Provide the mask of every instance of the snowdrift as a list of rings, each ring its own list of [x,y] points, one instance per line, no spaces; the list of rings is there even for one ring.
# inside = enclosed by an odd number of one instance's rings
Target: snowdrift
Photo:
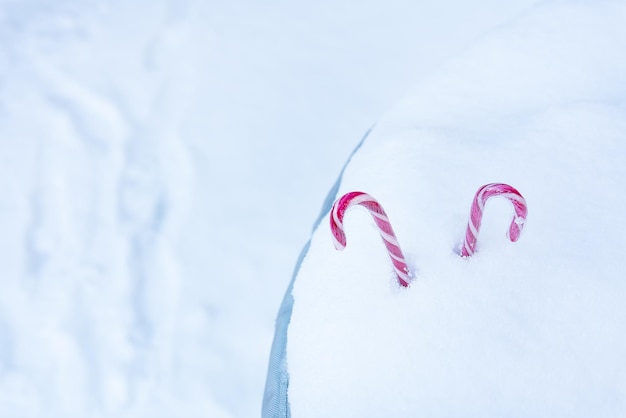
[[[265,395],[264,416],[322,417],[497,416],[617,416],[626,410],[626,336],[626,260],[626,217],[622,214],[626,201],[626,59],[626,6],[617,2],[554,2],[535,7],[513,23],[485,37],[435,75],[422,81],[407,97],[379,121],[350,160],[329,197],[309,243],[304,250],[279,315]],[[363,208],[350,208],[344,222],[348,245],[341,253],[333,247],[328,214],[333,201],[351,190],[368,192],[384,206],[416,278],[407,289],[399,286],[371,216]],[[459,255],[473,195],[481,185],[493,182],[509,183],[523,193],[528,203],[528,219],[519,242],[510,243],[505,236],[512,210],[507,200],[494,198],[488,202],[475,255],[464,258]]]

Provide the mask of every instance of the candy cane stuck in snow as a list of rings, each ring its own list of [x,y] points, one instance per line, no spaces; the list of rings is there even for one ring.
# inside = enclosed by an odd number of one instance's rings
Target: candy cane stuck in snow
[[[368,209],[374,220],[385,245],[392,262],[398,281],[400,285],[407,287],[413,279],[412,275],[408,268],[406,261],[387,216],[385,212],[377,200],[365,193],[361,192],[351,192],[346,194],[336,201],[333,206],[331,211],[330,222],[331,231],[334,239],[334,245],[337,250],[343,250],[346,246],[346,237],[343,226],[343,220],[346,210],[353,205],[360,205]]]
[[[512,203],[514,210],[514,215],[507,234],[510,240],[514,242],[518,240],[527,217],[527,207],[525,199],[516,189],[509,185],[500,183],[490,183],[479,188],[475,195],[471,208],[470,216],[466,231],[465,240],[461,250],[461,257],[468,257],[474,254],[481,223],[484,207],[487,200],[492,197],[497,196],[505,197]]]

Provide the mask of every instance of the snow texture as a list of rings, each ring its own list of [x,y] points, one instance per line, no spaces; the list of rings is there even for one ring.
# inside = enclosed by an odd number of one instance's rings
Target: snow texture
[[[522,17],[488,34],[439,71],[421,81],[409,95],[383,117],[346,168],[337,196],[355,190],[368,192],[383,204],[417,278],[408,289],[398,287],[383,245],[369,214],[362,208],[349,209],[345,219],[348,247],[342,252],[334,250],[327,215],[315,232],[293,288],[293,313],[287,337],[290,406],[292,417],[531,416],[618,417],[626,410],[626,303],[626,241],[621,234],[626,230],[626,139],[626,6],[621,2],[552,2],[529,9]],[[515,186],[528,200],[529,217],[520,241],[511,244],[504,235],[513,210],[504,198],[487,202],[477,253],[467,260],[458,256],[474,192],[483,184],[500,181]]]
[[[560,68],[561,55],[577,64],[553,76],[558,86],[546,85],[547,103],[563,102],[535,122],[537,147],[552,164],[545,181],[564,182],[568,175],[576,192],[590,197],[582,203],[591,215],[606,210],[594,221],[562,200],[553,204],[560,224],[577,216],[576,228],[539,246],[533,245],[533,230],[554,218],[551,202],[540,200],[546,188],[532,189],[539,171],[525,184],[515,184],[529,197],[531,216],[527,232],[511,251],[539,251],[558,240],[557,252],[540,253],[531,263],[548,262],[554,271],[571,268],[573,280],[582,281],[578,263],[587,262],[585,273],[599,280],[578,288],[568,279],[566,292],[542,295],[573,306],[583,294],[589,299],[584,324],[601,317],[597,302],[608,289],[600,279],[624,270],[615,254],[621,247],[617,211],[623,186],[611,172],[622,148],[608,151],[609,131],[619,137],[620,54],[614,55],[624,32],[603,22],[607,5],[573,8],[562,24],[589,25],[562,34],[557,50],[509,22],[535,0],[461,2],[456,0],[438,2],[321,0],[317,2],[164,0],[126,2],[119,0],[1,0],[0,5],[0,395],[0,417],[250,417],[259,413],[276,312],[299,252],[326,192],[364,132],[417,80],[427,100],[411,104],[430,122],[418,122],[413,114],[380,125],[386,130],[408,123],[432,127],[433,141],[463,141],[473,132],[487,151],[514,131],[537,113],[536,102],[522,86],[547,79],[541,68]],[[475,67],[443,65],[497,25],[510,32],[511,38],[489,35],[494,43],[481,53],[486,61],[529,70],[512,80],[493,73],[491,96],[481,98],[482,61],[473,56]],[[453,170],[469,186],[459,185],[451,225],[424,240],[416,239],[410,251],[424,276],[411,292],[437,277],[417,246],[444,239],[452,245],[459,239],[475,181]],[[419,175],[402,192],[369,190],[383,201],[399,232],[418,228],[408,210],[418,210]],[[479,260],[490,260],[489,251],[501,251],[501,224],[494,229],[492,246],[487,224],[476,260],[456,266],[459,275],[469,267],[481,281]],[[369,239],[374,257],[380,257],[379,242],[368,234],[361,240],[348,222],[348,246],[341,263]],[[575,134],[582,147],[564,152],[550,138],[559,133]],[[478,95],[476,102],[498,112],[516,101],[521,107],[502,117],[482,112],[466,99]],[[612,376],[590,370],[603,381],[594,389],[601,394],[622,376],[616,362]],[[536,50],[534,69],[509,53],[521,49]],[[607,144],[604,164],[592,143],[582,142],[590,134]],[[531,8],[527,13],[551,23],[551,8]],[[355,164],[344,184],[350,187],[362,178]],[[576,155],[582,159],[580,174],[566,171]],[[375,137],[361,156],[365,162],[381,141]],[[428,152],[440,155],[451,147],[422,144]],[[398,157],[398,148],[389,141],[388,164]],[[447,164],[466,164],[464,155],[455,152]],[[600,246],[595,243],[597,227],[608,229]],[[614,206],[605,207],[606,191],[612,186]],[[585,260],[575,261],[581,244],[587,247]],[[387,274],[385,263],[372,260],[372,266]],[[594,332],[613,332],[610,321]],[[597,188],[594,179],[614,179]],[[598,176],[582,176],[597,165]],[[586,82],[569,92],[574,79]],[[378,295],[390,293],[389,280]],[[496,201],[489,208],[489,216],[495,217]],[[479,128],[496,136],[479,136]],[[477,115],[489,115],[484,126]],[[609,350],[598,346],[598,358]],[[412,142],[406,158],[417,150]],[[583,241],[581,230],[592,234]],[[359,217],[356,209],[347,222]],[[615,310],[608,302],[602,309]]]

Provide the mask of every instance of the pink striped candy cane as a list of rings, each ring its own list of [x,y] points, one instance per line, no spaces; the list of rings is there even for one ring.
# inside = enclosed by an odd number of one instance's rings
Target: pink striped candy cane
[[[330,224],[331,230],[334,240],[334,245],[337,250],[343,250],[346,246],[346,237],[343,226],[343,219],[346,211],[350,206],[357,205],[364,206],[371,214],[377,226],[392,262],[398,281],[400,285],[407,287],[413,278],[409,270],[405,259],[388,218],[385,212],[379,203],[374,198],[367,194],[362,192],[351,192],[346,194],[336,201],[333,206],[331,211]]]
[[[477,191],[472,204],[464,242],[461,252],[461,257],[468,257],[474,254],[478,235],[480,229],[483,212],[486,201],[493,196],[501,196],[506,198],[512,203],[514,210],[514,215],[508,231],[508,237],[513,242],[518,241],[527,216],[527,207],[525,199],[516,189],[509,185],[500,183],[491,183],[483,186]]]

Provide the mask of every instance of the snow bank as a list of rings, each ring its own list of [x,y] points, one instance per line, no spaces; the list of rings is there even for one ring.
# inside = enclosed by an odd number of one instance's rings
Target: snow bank
[[[617,2],[554,2],[535,7],[514,23],[491,33],[436,75],[421,82],[411,94],[381,120],[346,169],[337,197],[353,189],[368,192],[379,200],[387,212],[418,279],[407,289],[398,288],[386,253],[369,215],[362,209],[352,208],[346,216],[347,249],[341,253],[334,250],[326,216],[315,232],[293,288],[294,306],[286,343],[291,412],[293,417],[348,416],[617,416],[626,409],[626,339],[624,332],[626,305],[625,217],[621,213],[626,203],[626,60],[626,6]],[[476,255],[466,260],[456,254],[464,235],[471,199],[479,185],[499,181],[515,186],[527,199],[530,215],[520,241],[511,244],[505,237],[511,210],[507,201],[492,199],[487,205]]]

